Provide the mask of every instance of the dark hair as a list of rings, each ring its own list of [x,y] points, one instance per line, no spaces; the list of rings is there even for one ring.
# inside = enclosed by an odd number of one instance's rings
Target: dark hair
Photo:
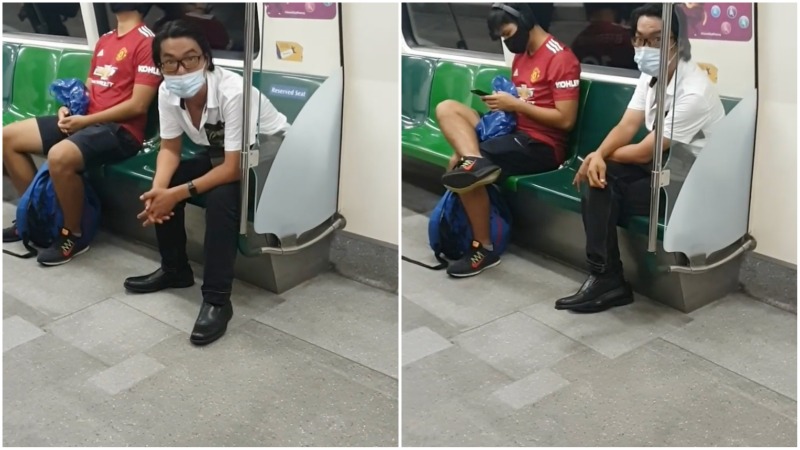
[[[686,29],[687,23],[685,14],[676,4],[672,11],[672,17],[670,31],[672,36],[676,39],[679,57],[685,61],[691,60],[691,46]],[[651,17],[662,18],[662,4],[658,3],[649,3],[633,10],[630,23],[632,36],[635,36],[638,26],[638,20],[642,17]]]
[[[521,26],[520,21],[515,17],[502,9],[492,8],[487,19],[487,24],[489,28],[490,35],[494,40],[499,39],[503,25],[510,24],[516,24],[517,26]],[[532,27],[538,24],[536,17],[526,4],[516,3],[506,4],[505,5],[515,10],[521,14]]]
[[[596,13],[605,10],[611,10],[614,14],[614,21],[619,22],[621,15],[621,10],[617,3],[584,3],[584,9],[588,20]]]
[[[204,33],[193,25],[183,20],[175,20],[166,23],[159,31],[154,38],[152,46],[152,56],[156,67],[161,67],[161,57],[160,55],[162,42],[166,39],[175,38],[189,38],[196,41],[208,63],[208,71],[214,71],[213,58],[210,45]]]

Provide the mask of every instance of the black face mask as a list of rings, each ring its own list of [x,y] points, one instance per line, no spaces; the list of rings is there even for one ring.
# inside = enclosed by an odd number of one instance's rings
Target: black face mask
[[[525,30],[519,26],[516,32],[511,36],[503,40],[504,44],[509,51],[513,53],[518,54],[524,53],[527,49],[529,37],[529,31]]]

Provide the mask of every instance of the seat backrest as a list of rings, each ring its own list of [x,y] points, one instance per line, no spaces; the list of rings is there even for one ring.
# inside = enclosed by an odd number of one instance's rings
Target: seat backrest
[[[80,80],[85,83],[88,77],[91,62],[92,54],[85,51],[63,50],[60,56],[55,79],[66,79],[75,78]],[[60,105],[55,99],[51,99],[56,110]]]
[[[35,47],[20,47],[14,70],[14,81],[12,91],[12,101],[11,106],[18,113],[24,116],[38,116],[55,114],[54,103],[49,93],[49,87],[55,79],[61,52],[61,50]]]
[[[730,113],[733,108],[738,104],[741,99],[737,98],[727,97],[721,97],[721,99],[723,106],[726,115]]]
[[[470,91],[472,88],[476,67],[454,62],[444,61],[440,61],[437,65],[433,78],[431,90],[429,110],[429,118],[436,123],[435,110],[437,105],[441,102],[449,99],[457,101],[466,105],[470,105],[472,100],[473,95]]]
[[[3,64],[2,68],[3,72],[3,110],[5,110],[10,100],[13,87],[13,80],[14,72],[17,56],[17,45],[3,44]]]
[[[427,58],[414,56],[408,56],[404,55],[402,58],[402,78],[401,116],[404,123],[417,124],[424,122],[428,115],[429,102],[434,73],[435,61]]]
[[[579,142],[575,152],[576,156],[583,157],[596,150],[609,133],[618,123],[625,111],[636,86],[625,85],[599,81],[592,81],[585,103],[580,114]]]

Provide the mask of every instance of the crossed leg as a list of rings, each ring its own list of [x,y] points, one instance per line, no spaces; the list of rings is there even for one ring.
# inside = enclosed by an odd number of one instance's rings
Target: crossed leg
[[[476,111],[454,100],[445,100],[436,106],[436,115],[443,134],[454,150],[448,169],[452,170],[462,157],[481,158],[478,137],[475,129],[480,119]],[[481,186],[466,192],[458,193],[468,217],[473,233],[473,238],[485,247],[491,248],[490,229],[489,219],[491,208],[488,192]]]

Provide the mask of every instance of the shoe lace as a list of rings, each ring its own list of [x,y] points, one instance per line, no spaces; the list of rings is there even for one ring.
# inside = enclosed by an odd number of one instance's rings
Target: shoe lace
[[[476,251],[471,255],[470,260],[473,265],[477,265],[484,259],[485,255],[480,251]]]
[[[471,166],[475,163],[475,160],[471,159],[464,159],[460,162],[459,167],[462,168],[467,168]]]
[[[64,238],[63,242],[62,242],[60,247],[64,255],[68,255],[71,251],[75,244],[73,240],[69,238]]]

